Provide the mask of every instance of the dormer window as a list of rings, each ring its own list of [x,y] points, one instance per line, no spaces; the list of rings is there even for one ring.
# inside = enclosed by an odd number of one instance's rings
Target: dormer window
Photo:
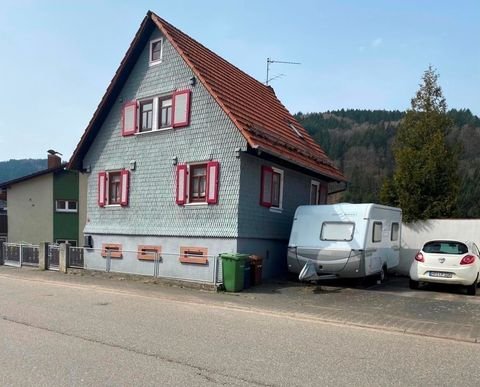
[[[289,122],[288,124],[289,126],[295,133],[298,137],[303,138],[303,136],[299,131],[293,124],[294,123]]]
[[[150,48],[149,63],[150,65],[154,65],[160,63],[161,63],[162,59],[163,43],[163,38],[158,38],[160,39],[151,40],[150,43]]]

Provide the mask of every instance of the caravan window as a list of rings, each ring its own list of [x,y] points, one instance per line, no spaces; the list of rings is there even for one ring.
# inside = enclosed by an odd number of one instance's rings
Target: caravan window
[[[320,237],[321,240],[330,241],[350,241],[353,239],[354,227],[354,223],[348,222],[323,222]]]
[[[380,222],[374,222],[373,227],[372,242],[381,242],[382,238],[382,223]]]
[[[397,241],[399,236],[399,223],[392,223],[391,230],[391,241]]]

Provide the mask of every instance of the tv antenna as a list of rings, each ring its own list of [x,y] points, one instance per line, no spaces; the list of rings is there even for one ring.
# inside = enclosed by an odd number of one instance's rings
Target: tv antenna
[[[298,62],[284,61],[274,60],[270,58],[267,58],[267,67],[266,72],[267,70],[266,79],[266,85],[268,86],[271,81],[280,77],[284,76],[286,74],[280,74],[276,75],[271,78],[269,77],[270,69],[270,64],[274,63],[285,64],[295,65],[299,65],[302,64]]]

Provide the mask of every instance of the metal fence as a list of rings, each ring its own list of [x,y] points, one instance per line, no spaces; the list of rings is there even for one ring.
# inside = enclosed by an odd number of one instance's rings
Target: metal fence
[[[47,254],[47,268],[50,270],[58,270],[59,268],[60,254],[60,245],[56,244],[50,244],[48,245]]]
[[[38,266],[39,262],[39,246],[37,245],[21,245],[21,259],[22,265]]]
[[[184,254],[163,252],[159,253],[150,251],[148,253],[130,250],[124,250],[120,251],[68,246],[68,267],[82,268],[110,272],[151,276],[158,278],[162,278],[217,285],[222,283],[222,264],[219,255],[208,255],[188,256]],[[2,249],[5,265],[19,267],[23,265],[39,266],[39,246],[22,243],[3,243]],[[51,270],[58,270],[60,261],[60,244],[49,244],[46,253],[47,268]]]
[[[144,275],[153,277],[217,285],[222,283],[222,266],[220,257],[217,255],[202,255],[197,257],[194,263],[184,259],[185,255],[165,252],[160,253],[152,252],[148,254],[142,254],[138,251],[129,250],[113,251],[94,248],[80,248],[84,250],[84,268],[88,269],[119,273]]]
[[[5,243],[4,241],[2,248],[2,253],[4,264],[8,266],[21,267],[19,266],[25,265],[38,266],[39,258],[39,246],[25,243]]]
[[[67,265],[68,267],[77,268],[84,268],[84,248],[82,247],[77,247],[69,246],[68,262]]]

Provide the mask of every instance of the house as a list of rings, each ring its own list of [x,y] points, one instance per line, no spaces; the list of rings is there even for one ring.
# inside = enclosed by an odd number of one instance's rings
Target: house
[[[6,190],[2,189],[0,189],[0,243],[7,240],[8,229],[7,216]]]
[[[106,252],[110,251],[117,271],[144,274],[152,274],[152,264],[145,256],[147,251],[161,252],[163,265],[170,276],[183,278],[184,273],[200,272],[211,263],[206,258],[224,252],[254,253],[264,258],[264,276],[272,276],[286,270],[286,246],[295,209],[302,204],[327,202],[328,183],[345,181],[343,174],[336,168],[321,148],[278,100],[272,88],[264,85],[240,70],[152,12],[148,12],[72,156],[68,168],[88,172],[87,221],[84,231],[94,248],[85,254],[86,267],[104,269]]]
[[[42,242],[67,242],[78,247],[83,241],[83,229],[85,222],[85,209],[81,199],[81,194],[86,195],[86,190],[81,188],[86,186],[86,178],[81,176],[77,171],[67,171],[58,154],[49,154],[47,168],[29,175],[1,183],[0,190],[5,191],[8,204],[8,215],[7,219],[8,227],[8,242],[15,243],[23,242],[36,245]]]

